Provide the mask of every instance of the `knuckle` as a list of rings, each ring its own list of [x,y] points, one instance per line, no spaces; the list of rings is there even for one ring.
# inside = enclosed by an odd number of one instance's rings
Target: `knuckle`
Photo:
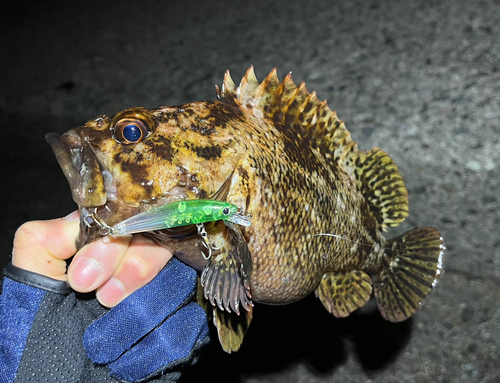
[[[134,249],[126,258],[125,264],[126,262],[125,268],[137,278],[141,280],[149,280],[153,278],[157,271],[155,263],[152,258],[147,251],[142,250],[138,249]]]
[[[18,248],[24,248],[37,247],[39,246],[43,247],[49,240],[48,236],[43,228],[43,224],[39,221],[30,221],[21,225],[17,230],[15,234],[14,241],[14,246]]]

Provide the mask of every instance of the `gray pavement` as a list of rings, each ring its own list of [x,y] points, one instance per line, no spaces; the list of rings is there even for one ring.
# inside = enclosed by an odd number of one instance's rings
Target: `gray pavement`
[[[500,186],[500,1],[272,1],[219,1],[207,2],[176,1],[44,2],[35,5],[19,4],[0,14],[0,55],[1,199],[3,210],[1,247],[2,265],[7,262],[15,229],[25,220],[55,218],[74,210],[68,186],[43,136],[50,131],[63,132],[99,115],[134,106],[156,107],[214,98],[214,84],[220,84],[225,70],[229,68],[236,83],[252,63],[260,80],[275,66],[281,78],[290,70],[297,83],[303,80],[336,110],[363,149],[379,146],[390,154],[403,175],[410,195],[410,216],[392,235],[418,225],[433,225],[441,228],[447,247],[444,276],[421,311],[413,319],[396,325],[383,321],[372,303],[347,319],[333,319],[314,297],[283,307],[256,306],[253,323],[240,353],[225,355],[216,343],[208,348],[199,364],[186,373],[184,381],[232,382],[500,382],[500,203],[498,193]]]

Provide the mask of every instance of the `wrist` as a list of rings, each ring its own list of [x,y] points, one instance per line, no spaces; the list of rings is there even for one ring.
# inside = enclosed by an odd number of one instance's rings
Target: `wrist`
[[[70,293],[72,290],[67,282],[51,278],[44,275],[20,268],[10,263],[9,263],[4,270],[5,277],[20,283],[51,292],[64,295]]]

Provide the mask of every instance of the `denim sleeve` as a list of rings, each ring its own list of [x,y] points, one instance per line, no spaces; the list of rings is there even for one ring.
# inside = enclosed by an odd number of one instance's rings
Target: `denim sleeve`
[[[60,281],[18,268],[9,263],[3,272],[2,294],[0,296],[0,382],[24,382],[28,381],[41,382],[117,382],[110,378],[105,367],[92,365],[91,361],[86,357],[81,339],[84,331],[87,326],[107,311],[91,296],[77,295],[66,282]]]
[[[0,382],[13,382],[26,344],[29,333],[37,312],[46,294],[46,291],[6,278],[3,280],[3,290],[0,296]]]
[[[17,268],[10,264],[4,269],[2,288],[0,299],[0,382],[90,382],[117,382],[118,374],[110,375],[113,371],[109,365],[93,363],[87,355],[82,339],[87,328],[99,318],[104,318],[112,311],[101,306],[93,293],[85,294],[75,293],[66,283]],[[158,375],[150,374],[147,381],[175,382],[180,377],[183,366],[192,364],[197,355],[193,353],[181,364],[171,364],[171,369],[167,371],[163,368],[158,369]],[[204,341],[200,346],[208,342],[208,335]],[[124,366],[125,371],[131,370],[129,366]]]

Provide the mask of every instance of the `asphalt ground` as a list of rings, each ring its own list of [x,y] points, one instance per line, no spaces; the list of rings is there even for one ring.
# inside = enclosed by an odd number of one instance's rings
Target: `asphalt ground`
[[[275,66],[281,79],[291,70],[296,83],[305,80],[310,91],[314,90],[335,109],[363,150],[377,146],[388,152],[403,174],[410,196],[410,217],[391,236],[417,225],[436,225],[446,241],[445,273],[423,308],[410,320],[396,324],[383,321],[372,303],[345,319],[334,319],[313,296],[291,305],[276,307],[256,305],[254,320],[240,352],[230,355],[224,354],[216,342],[209,346],[198,364],[186,373],[183,381],[228,382],[500,382],[500,203],[499,199],[500,129],[500,1],[281,1],[223,1],[195,1],[18,2],[0,12],[0,53],[1,201],[2,210],[0,252],[3,266],[9,260],[14,232],[26,220],[56,218],[75,209],[69,189],[43,134],[52,131],[61,133],[99,115],[135,106],[155,107],[215,98],[214,84],[220,84],[227,68],[237,82],[251,64],[260,80]]]

